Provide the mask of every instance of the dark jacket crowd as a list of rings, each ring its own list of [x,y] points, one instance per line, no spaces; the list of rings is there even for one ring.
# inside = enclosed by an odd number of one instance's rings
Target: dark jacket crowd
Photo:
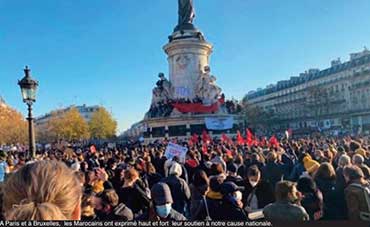
[[[165,155],[167,142],[144,145],[133,145],[112,149],[101,147],[55,147],[38,153],[36,160],[52,160],[64,162],[79,180],[82,188],[81,211],[81,219],[86,221],[101,220],[178,220],[239,220],[302,221],[315,220],[370,220],[370,167],[369,139],[365,137],[353,138],[308,138],[285,140],[279,141],[279,146],[252,146],[231,144],[218,141],[206,144],[199,142],[193,145],[182,141],[178,144],[189,147],[184,161],[177,157],[168,160]],[[0,167],[5,174],[4,183],[2,187],[6,187],[7,178],[26,166],[28,161],[23,154],[16,151],[0,152],[1,161]]]

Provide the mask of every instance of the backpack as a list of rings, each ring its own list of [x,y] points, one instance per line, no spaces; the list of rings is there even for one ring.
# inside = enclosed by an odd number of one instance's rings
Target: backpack
[[[360,219],[364,221],[370,221],[370,186],[365,186],[355,183],[349,184],[357,188],[361,188],[363,190],[365,198],[366,204],[367,202],[368,211],[366,212],[360,212]]]

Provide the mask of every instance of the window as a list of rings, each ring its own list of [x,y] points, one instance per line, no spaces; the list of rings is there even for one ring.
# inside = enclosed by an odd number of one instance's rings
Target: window
[[[165,127],[158,127],[156,128],[152,128],[152,136],[155,137],[164,137],[165,135]]]
[[[186,125],[182,125],[180,126],[169,126],[169,136],[173,137],[174,136],[186,136],[186,130],[187,132]]]
[[[199,135],[201,135],[204,129],[205,130],[206,130],[206,126],[203,124],[199,124],[195,125],[190,125],[190,131],[192,136],[195,133]]]

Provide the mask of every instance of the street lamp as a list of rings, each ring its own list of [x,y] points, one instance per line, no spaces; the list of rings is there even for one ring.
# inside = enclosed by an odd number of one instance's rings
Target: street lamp
[[[25,76],[22,80],[18,81],[18,85],[20,86],[23,100],[23,102],[27,104],[28,108],[28,118],[27,118],[29,125],[29,151],[28,156],[31,154],[34,159],[36,150],[35,145],[34,125],[32,113],[32,104],[37,101],[36,100],[36,91],[38,86],[38,82],[32,79],[30,74],[30,70],[27,65],[24,70]]]

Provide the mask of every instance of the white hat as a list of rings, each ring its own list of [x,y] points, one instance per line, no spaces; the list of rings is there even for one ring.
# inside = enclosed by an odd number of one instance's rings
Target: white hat
[[[182,174],[182,169],[181,165],[177,163],[173,163],[170,169],[169,174],[172,175],[181,176]]]

